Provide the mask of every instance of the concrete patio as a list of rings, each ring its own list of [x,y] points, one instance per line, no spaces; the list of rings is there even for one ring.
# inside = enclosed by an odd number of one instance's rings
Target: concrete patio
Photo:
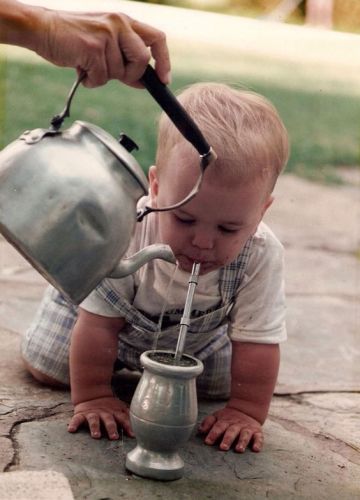
[[[269,417],[265,425],[265,448],[259,455],[247,450],[245,454],[225,453],[203,444],[196,432],[181,452],[185,465],[185,477],[173,482],[158,482],[137,477],[127,472],[124,466],[126,453],[134,447],[134,440],[124,436],[117,442],[92,440],[85,430],[73,435],[67,433],[66,426],[72,411],[68,392],[48,389],[37,384],[24,372],[19,356],[20,335],[25,331],[35,311],[46,283],[4,240],[0,240],[0,468],[0,499],[131,499],[135,498],[158,499],[214,499],[306,498],[331,500],[360,498],[360,245],[360,202],[359,179],[355,177],[345,186],[326,187],[313,184],[290,175],[284,175],[278,184],[275,202],[267,219],[286,247],[289,340],[282,348],[282,366]],[[217,404],[201,401],[199,407],[199,420]],[[130,398],[135,380],[126,378],[124,397]]]

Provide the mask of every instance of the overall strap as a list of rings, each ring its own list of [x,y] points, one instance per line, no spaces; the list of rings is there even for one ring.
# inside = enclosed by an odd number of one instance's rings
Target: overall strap
[[[150,332],[154,332],[158,330],[158,325],[154,322],[149,319],[126,300],[121,297],[104,281],[96,288],[97,292],[101,295],[106,302],[111,305],[115,310],[119,312],[119,316],[123,317],[127,322],[133,325],[137,325],[138,327]]]
[[[250,257],[253,240],[253,235],[247,241],[243,249],[236,260],[235,260],[228,265],[221,269],[219,281],[219,287],[223,305],[233,302],[235,296],[239,287],[241,284],[244,277],[248,262]]]

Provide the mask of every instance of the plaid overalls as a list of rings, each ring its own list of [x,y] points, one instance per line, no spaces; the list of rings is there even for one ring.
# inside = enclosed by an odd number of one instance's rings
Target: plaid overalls
[[[204,363],[204,373],[197,378],[198,395],[215,398],[228,398],[230,387],[231,343],[227,333],[227,318],[234,303],[235,296],[244,276],[251,251],[252,238],[250,238],[235,261],[220,270],[219,288],[222,300],[219,308],[191,321],[186,339],[185,352],[194,355]],[[33,367],[65,384],[69,384],[69,351],[71,332],[77,317],[77,307],[67,301],[54,288],[49,287],[31,326],[25,335],[22,344],[23,357]],[[125,318],[127,325],[119,334],[118,360],[121,365],[133,369],[141,369],[139,359],[141,352],[154,348],[154,337],[158,335],[157,348],[175,350],[179,329],[177,324],[159,332],[159,325],[148,318],[127,301],[115,293],[106,280],[97,287],[98,294],[119,313],[119,317]]]

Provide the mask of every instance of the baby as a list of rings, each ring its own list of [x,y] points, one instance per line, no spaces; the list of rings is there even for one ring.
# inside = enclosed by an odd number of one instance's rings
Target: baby
[[[286,339],[283,276],[283,247],[261,219],[273,201],[272,190],[288,158],[288,136],[278,113],[266,99],[257,94],[216,83],[190,85],[179,97],[180,102],[194,119],[217,154],[217,160],[207,168],[199,193],[188,204],[172,211],[151,213],[137,225],[128,250],[128,255],[152,243],[167,243],[176,257],[179,266],[159,260],[152,261],[131,276],[120,279],[105,279],[77,309],[52,288],[47,291],[37,316],[24,339],[22,352],[27,368],[41,382],[53,385],[70,385],[74,414],[67,429],[72,432],[87,423],[92,437],[100,438],[102,425],[110,439],[117,439],[119,425],[132,437],[128,406],[113,395],[111,380],[115,368],[141,369],[139,358],[142,352],[152,348],[162,310],[166,303],[157,348],[175,350],[191,269],[194,262],[201,263],[200,279],[194,295],[192,317],[184,351],[202,360],[205,371],[196,379],[199,397],[226,400],[222,407],[202,421],[199,428],[207,445],[219,443],[220,449],[242,452],[249,446],[254,451],[260,451],[263,445],[262,425],[266,419],[278,374],[280,356],[278,344]],[[158,207],[171,205],[186,197],[199,176],[199,156],[164,114],[160,120],[156,164],[149,169],[149,195],[139,201],[140,208],[147,204]]]

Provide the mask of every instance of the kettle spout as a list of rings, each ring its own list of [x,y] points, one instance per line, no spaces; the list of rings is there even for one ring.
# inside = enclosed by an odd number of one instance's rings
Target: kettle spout
[[[118,264],[109,275],[110,278],[121,278],[134,273],[142,266],[151,260],[156,259],[160,259],[176,264],[176,259],[170,247],[164,244],[152,244],[139,251],[130,257],[122,260]]]

